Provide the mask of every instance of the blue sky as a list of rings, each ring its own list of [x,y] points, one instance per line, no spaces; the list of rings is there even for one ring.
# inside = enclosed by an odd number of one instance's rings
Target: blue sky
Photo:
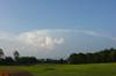
[[[38,28],[38,29],[55,28],[70,28],[74,29],[75,28],[84,29],[101,30],[110,31],[115,30],[116,25],[115,27],[116,21],[115,23],[116,18],[116,14],[115,16],[116,10],[115,11],[116,4],[115,6],[116,1],[114,0],[32,0],[34,1],[30,0],[1,0],[0,3],[0,9],[1,15],[0,13],[1,18],[1,22],[0,22],[2,29],[7,29],[11,31],[13,28],[13,31],[23,31]]]
[[[36,43],[38,47],[33,47],[34,49],[40,47],[38,48],[43,50],[44,49],[39,46],[52,47],[56,47],[52,50],[56,50],[56,48],[59,50],[63,50],[61,51],[55,51],[55,53],[59,56],[54,55],[53,57],[56,56],[56,58],[61,56],[60,55],[62,54],[61,58],[68,54],[74,52],[79,52],[80,50],[84,50],[80,52],[86,52],[86,49],[92,51],[98,50],[111,47],[116,47],[116,41],[115,43],[116,37],[115,33],[116,23],[116,1],[114,0],[0,0],[0,28],[1,34],[0,32],[1,40],[1,47],[5,48],[5,50],[14,49],[23,50],[28,50],[27,44],[23,43],[19,43],[26,46],[22,49],[18,49],[20,48],[18,44],[16,44],[18,41],[21,42],[20,40],[24,41],[25,39],[26,43],[28,39],[32,40],[31,43],[28,40],[29,43],[33,45],[32,41],[33,43],[34,42],[39,39],[38,43]],[[36,53],[42,53],[43,55],[38,57],[46,57],[46,53],[48,57],[52,54],[51,50],[52,49],[47,48],[46,50],[50,50],[49,52],[43,52],[37,51],[32,54],[37,56]],[[9,43],[10,44],[12,43],[15,45],[8,45]],[[20,39],[16,37],[20,37],[21,35],[21,39]],[[5,52],[9,53],[9,50]],[[27,51],[25,51],[25,56],[26,54]],[[34,37],[35,41],[33,41]],[[32,53],[31,51],[30,49],[30,53]],[[50,45],[50,46],[47,45],[51,44]],[[32,39],[29,38],[31,37]]]

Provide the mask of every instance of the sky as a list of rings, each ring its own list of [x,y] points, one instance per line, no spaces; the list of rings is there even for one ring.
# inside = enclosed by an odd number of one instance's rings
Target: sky
[[[12,56],[13,54],[12,53],[16,50],[18,50],[21,55],[24,56],[35,56],[38,58],[64,58],[68,57],[71,53],[88,52],[94,52],[105,49],[106,48],[112,48],[112,47],[116,48],[116,33],[115,35],[116,29],[115,31],[116,25],[116,0],[0,0],[0,47],[4,49],[4,51],[7,56]]]

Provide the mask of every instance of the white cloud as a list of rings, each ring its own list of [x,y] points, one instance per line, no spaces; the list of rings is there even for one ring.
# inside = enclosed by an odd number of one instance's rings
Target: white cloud
[[[52,49],[57,45],[55,44],[59,45],[63,43],[64,41],[65,40],[61,37],[57,38],[58,37],[52,37],[52,35],[51,35],[46,31],[31,31],[33,32],[28,32],[20,34],[17,39],[27,44],[29,44],[36,47],[42,48],[46,49],[44,48],[50,49]]]
[[[112,40],[116,41],[116,38],[112,36],[105,34],[104,34],[100,32],[93,31],[87,30],[83,30],[69,29],[45,29],[41,30],[37,30],[28,32],[23,32],[19,34],[16,34],[4,32],[0,32],[0,39],[3,40],[1,39],[15,41],[19,41],[25,44],[26,45],[31,45],[35,47],[42,48],[52,49],[53,48],[56,46],[61,44],[64,43],[65,40],[64,37],[61,36],[57,37],[57,33],[63,34],[66,33],[71,33],[84,34],[98,37],[102,37]],[[55,35],[56,36],[53,36],[53,32]]]
[[[79,43],[77,42],[76,44],[76,41],[78,41],[78,38],[82,38],[77,36],[83,35],[87,35],[92,36],[98,38],[98,37],[103,39],[107,39],[111,40],[116,41],[115,37],[111,36],[107,34],[104,34],[100,32],[85,30],[77,30],[73,29],[75,30],[67,29],[53,29],[55,30],[49,29],[44,29],[42,30],[38,30],[26,32],[24,32],[17,34],[4,32],[0,32],[0,47],[4,46],[6,50],[8,50],[7,52],[8,54],[12,52],[8,51],[10,50],[14,51],[16,49],[20,51],[21,51],[22,54],[27,55],[33,55],[46,57],[52,55],[54,53],[56,53],[63,54],[64,49],[66,51],[67,49],[67,51],[71,48],[72,51],[72,48],[81,48],[79,47],[78,46],[82,43],[81,42],[85,43],[80,39]],[[73,36],[70,34],[78,35],[73,37],[77,37],[77,40],[73,40],[72,40],[73,38],[69,36]],[[69,40],[69,42],[71,41],[71,43],[67,44]],[[80,46],[83,48],[83,45]],[[73,46],[75,45],[76,46],[76,47],[75,47]],[[86,39],[85,42],[86,44]],[[72,42],[74,41],[75,43]],[[91,36],[90,38],[92,38]],[[61,51],[62,49],[63,51]],[[66,53],[68,52],[64,52]],[[70,38],[67,38],[68,37]],[[77,46],[76,45],[77,45],[79,45]],[[48,51],[45,51],[46,50]]]

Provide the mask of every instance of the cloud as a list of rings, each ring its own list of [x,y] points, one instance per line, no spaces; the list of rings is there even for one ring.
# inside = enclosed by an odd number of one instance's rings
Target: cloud
[[[64,42],[64,38],[62,37],[51,37],[53,36],[48,33],[50,32],[45,31],[41,30],[43,31],[35,31],[22,33],[19,35],[17,39],[20,41],[21,41],[27,44],[27,45],[31,45],[39,48],[43,48],[46,49],[44,48],[48,49],[52,49],[57,45],[59,45],[63,43]]]
[[[106,33],[93,31],[89,30],[85,30],[69,29],[45,29],[41,30],[37,30],[25,32],[17,33],[4,32],[0,32],[0,47],[4,47],[8,54],[10,54],[10,51],[8,50],[11,50],[11,52],[15,50],[15,49],[21,51],[21,54],[26,55],[33,55],[41,57],[47,57],[51,56],[55,57],[56,55],[62,57],[60,56],[69,52],[66,51],[76,49],[78,46],[78,50],[79,48],[83,48],[86,43],[89,49],[90,48],[92,47],[88,45],[91,43],[86,40],[86,37],[86,36],[90,36],[91,37],[87,37],[87,38],[91,38],[89,40],[93,39],[94,41],[96,42],[96,40],[94,40],[95,39],[99,38],[109,40],[114,42],[115,41],[116,41],[115,37],[111,36],[110,35]],[[97,43],[93,44],[95,45],[99,43]],[[102,43],[101,41],[100,45]],[[83,38],[84,36],[85,38]],[[103,46],[105,46],[104,44]]]
[[[100,32],[93,31],[89,30],[85,30],[69,29],[44,29],[40,30],[36,30],[27,32],[18,33],[20,34],[9,33],[1,31],[0,33],[0,37],[1,41],[3,38],[3,40],[18,41],[24,43],[26,45],[30,45],[35,47],[42,48],[51,49],[58,45],[60,45],[65,42],[65,40],[63,36],[57,36],[58,32],[60,34],[64,34],[65,36],[65,33],[69,33],[67,34],[71,33],[74,34],[72,33],[80,34],[84,34],[96,37],[100,37],[109,39],[115,41],[116,41],[116,37],[111,36],[107,34]]]

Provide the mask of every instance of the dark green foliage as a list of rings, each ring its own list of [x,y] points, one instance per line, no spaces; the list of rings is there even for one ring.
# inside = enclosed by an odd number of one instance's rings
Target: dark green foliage
[[[16,51],[15,50],[14,55],[15,60],[19,60],[18,59],[20,55],[18,51]]]
[[[67,63],[66,60],[60,59],[59,60],[53,59],[46,59],[46,61],[45,59],[43,63],[49,63],[62,64]]]
[[[4,54],[3,49],[0,49],[0,59],[4,58]]]
[[[85,54],[81,53],[77,54],[75,53],[71,54],[69,58],[68,59],[69,63],[77,64],[84,63],[101,63],[112,62],[116,62],[116,49],[112,48],[110,49],[106,49],[99,52],[93,53],[87,53]]]
[[[35,64],[39,61],[34,57],[20,57],[19,59],[18,57],[17,64],[23,64],[21,65],[25,64],[23,65],[27,64],[25,65],[29,64],[27,65],[34,64]]]
[[[10,65],[14,64],[14,60],[10,57],[6,57],[4,61],[5,61],[5,64]]]

